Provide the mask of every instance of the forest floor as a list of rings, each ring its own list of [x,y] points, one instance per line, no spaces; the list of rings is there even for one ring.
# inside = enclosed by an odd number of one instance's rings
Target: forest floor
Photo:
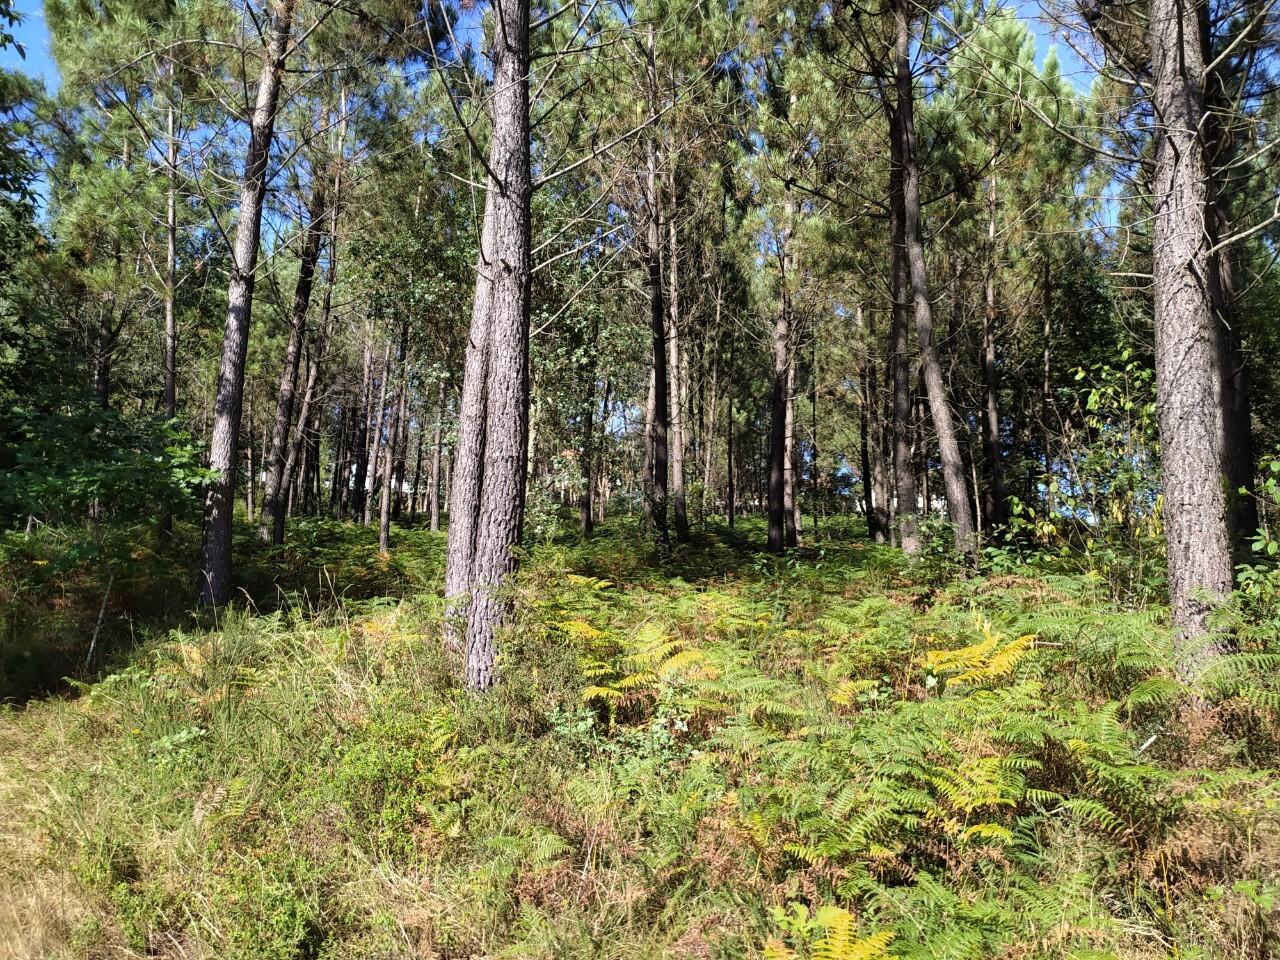
[[[48,534],[7,540],[0,577],[9,706],[0,718],[0,956],[18,958],[649,958],[1265,958],[1280,950],[1280,730],[1272,662],[1248,646],[1205,685],[1212,703],[1189,710],[1170,671],[1171,641],[1158,609],[1125,609],[1111,602],[1102,578],[1025,569],[975,577],[941,561],[908,565],[898,552],[848,537],[775,559],[755,551],[759,527],[709,528],[691,544],[658,552],[626,524],[532,549],[515,589],[515,619],[504,644],[502,686],[485,697],[462,693],[441,642],[443,534],[397,528],[389,561],[378,558],[374,531],[308,520],[276,551],[239,539],[245,605],[216,619],[185,614],[194,539],[186,530],[182,555],[155,554],[145,533],[118,531],[86,548]],[[93,683],[57,683],[83,662],[102,609]]]

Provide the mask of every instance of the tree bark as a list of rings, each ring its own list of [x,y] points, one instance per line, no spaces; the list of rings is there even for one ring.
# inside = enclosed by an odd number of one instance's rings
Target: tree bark
[[[737,493],[735,487],[733,396],[731,392],[727,398],[726,408],[726,523],[730,529],[734,528],[736,517],[736,507]]]
[[[1000,441],[999,386],[995,329],[997,317],[996,286],[997,251],[996,240],[996,176],[992,171],[988,189],[988,260],[984,284],[984,309],[982,333],[982,364],[985,402],[982,420],[983,455],[987,468],[987,481],[982,512],[988,527],[1002,527],[1008,522],[1007,501]]]
[[[671,382],[669,393],[669,406],[671,425],[671,488],[676,539],[682,543],[689,542],[689,529],[685,483],[685,456],[686,452],[685,419],[687,412],[684,408],[682,392],[682,377],[683,361],[680,330],[679,267],[678,235],[675,220],[675,195],[674,172],[671,173],[671,195],[672,205],[668,216],[669,327],[667,339],[669,377]]]
[[[1224,483],[1223,418],[1219,344],[1209,283],[1211,266],[1206,229],[1210,200],[1205,154],[1199,134],[1204,117],[1204,57],[1196,6],[1184,0],[1152,0],[1148,30],[1153,72],[1151,92],[1157,122],[1154,191],[1153,269],[1157,403],[1172,618],[1181,635],[1176,668],[1184,678],[1193,679],[1216,651],[1202,642],[1212,603],[1232,589],[1232,567]]]
[[[663,544],[668,541],[667,506],[668,458],[669,386],[666,334],[666,321],[663,297],[662,248],[657,173],[656,146],[650,137],[648,153],[648,185],[649,221],[647,229],[651,332],[652,340],[652,371],[650,387],[650,415],[648,421],[648,487],[646,501],[649,524]],[[652,35],[650,35],[650,54],[652,58]]]
[[[380,474],[380,457],[385,445],[383,441],[384,422],[387,414],[387,389],[391,371],[391,355],[392,345],[389,339],[385,346],[377,401],[370,425],[369,449],[366,461],[366,470],[361,482],[363,487],[361,523],[366,527],[371,524],[375,487]]]
[[[214,478],[207,487],[199,601],[206,605],[223,605],[229,600],[231,581],[232,518],[244,376],[268,162],[271,151],[282,75],[297,0],[278,0],[273,5],[268,45],[263,58],[241,186],[238,224],[230,263],[231,277],[228,289],[228,310],[215,397],[215,410],[209,462]]]
[[[529,433],[529,384],[528,351],[531,265],[530,236],[531,195],[529,100],[529,0],[495,0],[491,58],[493,69],[493,130],[473,315],[466,360],[446,570],[446,594],[455,606],[465,598],[464,680],[469,689],[484,690],[496,682],[497,634],[510,605],[502,589],[517,563],[514,551],[522,536]]]
[[[283,542],[285,513],[282,484],[307,317],[324,230],[324,193],[317,183],[307,208],[307,221],[292,306],[291,320],[272,427],[259,536],[262,541],[278,545]]]
[[[319,345],[309,351],[306,382],[300,407],[293,441],[288,447],[288,453],[282,481],[281,496],[289,498],[283,504],[286,515],[293,510],[293,498],[308,431],[307,427],[315,392],[323,346]]]
[[[896,39],[896,74],[898,132],[901,142],[903,204],[903,228],[918,341],[930,411],[942,461],[948,513],[955,530],[956,547],[964,553],[972,555],[976,547],[963,460],[958,442],[955,421],[948,399],[937,347],[934,338],[933,320],[920,218],[919,172],[914,121],[913,84],[910,61],[911,27],[908,0],[894,0]]]
[[[790,293],[789,249],[794,216],[794,203],[789,197],[786,202],[786,227],[780,255],[780,300],[773,333],[767,499],[768,503],[767,551],[777,553],[795,544],[795,531],[792,450],[792,403],[791,392],[794,376],[792,353],[794,335]]]
[[[911,447],[912,427],[912,367],[909,352],[909,325],[907,312],[909,271],[906,260],[904,196],[902,186],[902,146],[898,130],[898,111],[894,109],[891,115],[891,145],[892,163],[890,175],[891,286],[893,301],[891,308],[890,357],[893,395],[891,423],[896,522],[892,534],[907,556],[916,556],[920,551],[918,524],[919,515],[917,473]]]
[[[384,556],[389,556],[389,530],[392,514],[392,503],[394,495],[395,453],[404,412],[407,383],[407,361],[408,325],[407,320],[402,326],[398,356],[399,378],[395,396],[392,403],[391,421],[388,427],[388,440],[387,451],[382,463],[382,489],[379,519],[379,553]]]
[[[165,325],[164,370],[164,418],[170,422],[176,417],[177,339],[176,306],[177,194],[177,147],[175,111],[171,88],[166,114],[166,246],[164,303]],[[169,69],[171,85],[173,70],[172,64]]]
[[[795,350],[789,350],[785,384],[784,444],[783,465],[783,499],[785,542],[788,548],[798,547],[798,538],[801,525],[797,492],[798,472],[797,468],[798,450],[796,431],[794,398],[795,386]]]
[[[436,419],[433,430],[432,451],[429,472],[429,497],[430,531],[439,531],[440,519],[440,491],[442,456],[443,422],[445,411],[445,388],[443,382],[439,386]]]
[[[362,516],[365,476],[367,468],[369,441],[369,426],[372,415],[373,393],[373,338],[372,325],[368,324],[365,331],[362,364],[361,392],[357,398],[358,407],[353,413],[356,422],[353,428],[353,464],[349,479],[350,489],[348,494],[349,506],[349,516],[354,520]]]
[[[592,535],[594,527],[593,489],[594,437],[595,385],[593,376],[587,391],[583,429],[583,438],[580,455],[580,468],[582,488],[579,504],[580,531],[584,537]]]

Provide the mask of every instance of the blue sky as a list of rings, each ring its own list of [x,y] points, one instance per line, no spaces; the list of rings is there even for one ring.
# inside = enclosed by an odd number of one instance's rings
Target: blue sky
[[[59,82],[56,68],[49,54],[47,31],[45,27],[41,0],[17,0],[16,11],[24,19],[13,32],[26,51],[26,60],[22,59],[15,49],[10,48],[0,52],[0,67],[19,70],[44,79],[47,87],[50,91],[56,90]]]
[[[15,31],[16,38],[26,47],[26,60],[22,59],[14,49],[7,49],[0,53],[0,67],[18,69],[43,79],[49,91],[55,91],[59,83],[57,69],[49,54],[48,36],[43,17],[42,0],[17,0],[16,9],[23,19]],[[1042,64],[1045,53],[1053,43],[1050,27],[1043,21],[1039,0],[1016,0],[1015,5],[1020,15],[1029,22],[1037,42],[1037,62]],[[1092,71],[1078,60],[1068,46],[1058,44],[1058,54],[1064,75],[1081,91],[1087,90],[1092,80]]]

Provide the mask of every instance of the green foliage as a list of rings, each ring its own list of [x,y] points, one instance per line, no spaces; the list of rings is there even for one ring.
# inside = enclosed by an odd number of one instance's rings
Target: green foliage
[[[341,600],[368,588],[360,558],[373,533],[337,524],[298,529],[286,567],[263,553],[264,572],[302,564],[334,570],[333,590],[275,614],[243,613],[157,635],[76,701],[45,701],[0,717],[5,761],[0,786],[22,830],[44,831],[5,862],[12,877],[73,870],[80,954],[178,941],[218,956],[288,958],[423,955],[582,958],[647,956],[821,958],[1143,957],[1153,929],[1187,956],[1238,957],[1273,913],[1280,863],[1269,838],[1280,824],[1280,798],[1270,766],[1280,740],[1276,702],[1263,696],[1276,666],[1259,651],[1230,656],[1200,690],[1226,718],[1211,742],[1179,712],[1186,693],[1169,672],[1171,638],[1154,612],[1115,608],[1096,578],[1018,571],[924,587],[895,551],[832,540],[817,554],[756,563],[720,531],[656,561],[635,526],[535,549],[519,581],[498,691],[478,698],[457,689],[452,655],[440,645],[439,535],[395,530],[404,571],[383,584],[418,600]]]
[[[0,415],[0,494],[0,523],[12,524],[33,516],[45,522],[65,522],[93,514],[102,519],[129,521],[191,506],[196,490],[210,478],[203,465],[203,453],[196,441],[176,425],[153,419],[132,418],[87,403],[49,411],[13,406]]]

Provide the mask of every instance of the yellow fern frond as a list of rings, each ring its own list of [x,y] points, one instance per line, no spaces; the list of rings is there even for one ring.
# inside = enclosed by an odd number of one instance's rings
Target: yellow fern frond
[[[814,918],[816,923],[824,928],[824,935],[814,946],[812,952],[813,960],[881,960],[888,957],[887,948],[895,935],[892,930],[884,930],[863,938],[858,937],[854,917],[848,910],[833,906],[824,906],[818,910]]]
[[[623,696],[623,692],[613,688],[593,685],[585,688],[582,695],[582,699],[587,702],[593,701],[610,702],[620,700]]]
[[[561,631],[572,637],[585,640],[595,640],[603,637],[607,634],[583,620],[575,619],[561,622],[557,624]]]

